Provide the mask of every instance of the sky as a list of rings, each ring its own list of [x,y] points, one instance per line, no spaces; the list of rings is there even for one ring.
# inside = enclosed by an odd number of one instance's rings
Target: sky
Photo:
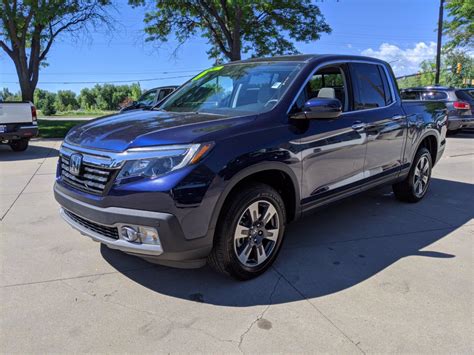
[[[40,71],[38,88],[53,91],[70,89],[78,93],[84,87],[92,87],[96,83],[127,84],[138,81],[143,89],[164,85],[181,84],[191,77],[214,64],[207,56],[206,51],[208,47],[205,39],[198,37],[192,38],[176,51],[176,42],[172,39],[163,45],[143,41],[146,37],[143,19],[147,9],[143,7],[131,8],[125,0],[119,0],[114,9],[109,9],[115,24],[115,30],[110,32],[102,28],[76,40],[64,36],[53,44],[47,59],[49,65]],[[377,57],[390,62],[397,76],[414,73],[418,70],[421,60],[434,58],[436,51],[436,30],[439,7],[439,0],[318,0],[317,4],[333,30],[331,34],[322,34],[321,39],[310,43],[297,43],[296,47],[301,53],[336,54],[356,54]],[[14,65],[4,52],[0,50],[0,88],[5,87],[14,92],[20,91]]]

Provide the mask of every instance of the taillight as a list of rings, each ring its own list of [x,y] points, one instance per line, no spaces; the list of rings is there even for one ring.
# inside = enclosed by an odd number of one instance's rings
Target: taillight
[[[36,108],[33,104],[31,107],[31,109],[32,121],[35,122],[37,121],[37,113]]]
[[[470,109],[470,105],[469,103],[460,101],[455,101],[453,105],[455,109],[464,110],[468,110]]]

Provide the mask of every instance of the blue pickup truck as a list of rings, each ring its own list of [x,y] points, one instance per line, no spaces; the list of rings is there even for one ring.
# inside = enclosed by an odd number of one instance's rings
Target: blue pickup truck
[[[299,55],[245,60],[211,68],[199,74],[182,86],[157,107],[97,119],[73,128],[68,134],[61,148],[54,191],[63,218],[82,234],[108,246],[159,264],[180,267],[201,267],[207,262],[218,271],[241,280],[253,278],[267,270],[276,258],[282,245],[286,225],[324,205],[382,184],[392,184],[395,198],[411,203],[420,201],[428,190],[432,169],[445,150],[447,115],[444,103],[425,101],[401,101],[392,70],[386,62],[366,57],[339,55]]]

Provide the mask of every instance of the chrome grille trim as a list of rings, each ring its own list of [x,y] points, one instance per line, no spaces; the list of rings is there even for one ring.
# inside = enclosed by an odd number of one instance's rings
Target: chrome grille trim
[[[83,157],[81,171],[79,175],[70,174],[70,163],[69,161],[70,155],[77,152],[67,149],[65,155],[63,149],[60,150],[60,173],[62,180],[64,183],[82,191],[98,195],[102,195],[104,192],[107,186],[111,181],[114,175],[113,173],[118,169],[108,169],[99,167],[95,165],[91,165],[91,159],[85,159],[85,154]]]

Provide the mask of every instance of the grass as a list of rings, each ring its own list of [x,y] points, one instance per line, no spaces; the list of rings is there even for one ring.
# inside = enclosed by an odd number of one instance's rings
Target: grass
[[[74,111],[57,112],[54,115],[46,116],[40,111],[38,111],[38,117],[83,117],[94,118],[106,115],[117,113],[117,111],[103,111],[99,110],[95,111],[91,111],[76,110]]]
[[[78,120],[43,120],[39,119],[38,121],[39,133],[39,137],[46,138],[64,138],[68,131],[73,127],[80,124],[87,122],[85,119],[84,121]]]

